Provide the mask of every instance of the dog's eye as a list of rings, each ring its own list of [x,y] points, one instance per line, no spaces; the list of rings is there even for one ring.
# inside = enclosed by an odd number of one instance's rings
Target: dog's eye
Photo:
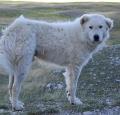
[[[102,26],[101,24],[99,27],[100,29],[104,27]]]
[[[93,26],[89,26],[90,29],[93,29]]]

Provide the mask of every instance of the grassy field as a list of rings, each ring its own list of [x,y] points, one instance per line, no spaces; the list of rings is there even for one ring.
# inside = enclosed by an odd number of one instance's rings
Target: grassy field
[[[102,109],[108,107],[120,106],[120,46],[116,44],[120,44],[120,34],[119,36],[120,30],[120,3],[72,3],[60,4],[54,3],[50,4],[46,3],[11,2],[0,2],[0,29],[2,29],[9,25],[16,18],[22,14],[26,17],[34,19],[40,19],[50,21],[50,22],[55,21],[60,21],[73,20],[78,17],[85,13],[94,12],[100,13],[106,15],[114,20],[114,28],[111,33],[111,38],[108,42],[109,48],[107,48],[93,56],[93,58],[83,70],[81,76],[79,80],[78,91],[78,97],[80,97],[83,102],[83,106],[76,106],[70,105],[66,98],[65,89],[64,77],[62,75],[62,71],[59,66],[44,63],[37,60],[33,63],[32,69],[28,77],[23,85],[23,89],[21,93],[21,98],[25,103],[26,108],[24,114],[33,115],[45,113],[53,114],[54,113],[66,112],[66,111],[70,113],[75,112],[82,112],[91,110]],[[7,75],[1,72],[0,77],[0,109],[5,109],[6,111],[10,108],[8,102],[8,98],[7,87],[8,79]],[[52,89],[50,90],[46,87],[48,83],[57,83],[55,84],[63,83],[63,89]]]

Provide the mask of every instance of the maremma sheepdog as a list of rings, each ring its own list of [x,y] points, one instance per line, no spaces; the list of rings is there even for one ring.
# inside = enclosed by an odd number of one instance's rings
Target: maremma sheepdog
[[[65,76],[67,98],[71,104],[82,104],[82,103],[79,98],[76,97],[76,91],[78,79],[79,78],[82,67],[86,64],[94,52],[101,47],[102,47],[105,42],[109,37],[109,32],[113,26],[113,21],[110,19],[102,15],[98,14],[85,14],[78,18],[73,21],[67,22],[54,23],[50,23],[43,21],[30,20],[21,16],[14,21],[9,27],[4,30],[0,40],[0,65],[2,65],[7,71],[9,75],[9,89],[10,101],[12,105],[12,109],[14,110],[18,110],[18,111],[23,109],[24,103],[23,103],[18,99],[21,87],[21,83],[22,83],[30,68],[34,56],[38,57],[40,59],[60,65],[64,67],[66,72],[62,74]]]

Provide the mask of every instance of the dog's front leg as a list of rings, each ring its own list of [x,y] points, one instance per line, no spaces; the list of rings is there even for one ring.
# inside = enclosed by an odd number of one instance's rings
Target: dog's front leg
[[[79,68],[78,68],[74,66],[70,65],[66,68],[66,72],[62,74],[65,76],[66,86],[67,97],[71,104],[75,104],[79,105],[82,104],[82,103],[79,98],[76,97],[76,93],[77,85],[78,80],[80,71]]]

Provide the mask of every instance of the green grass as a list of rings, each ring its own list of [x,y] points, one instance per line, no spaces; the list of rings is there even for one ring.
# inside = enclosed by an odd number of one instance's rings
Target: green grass
[[[37,61],[33,64],[32,69],[28,77],[24,83],[20,96],[25,103],[26,109],[24,111],[30,115],[45,113],[54,113],[64,111],[75,111],[75,112],[92,110],[97,109],[101,109],[105,107],[110,107],[120,105],[120,86],[119,82],[114,81],[119,78],[120,74],[120,67],[110,63],[120,56],[120,48],[113,49],[109,48],[104,50],[96,55],[94,57],[83,70],[79,80],[78,89],[78,97],[80,97],[84,104],[81,106],[74,106],[69,104],[66,97],[65,88],[60,90],[54,90],[50,91],[46,89],[46,85],[50,82],[52,83],[57,82],[57,83],[64,82],[64,78],[61,73],[55,74],[53,71],[60,68],[58,66],[45,64],[41,63]],[[70,19],[72,20],[77,17],[85,13],[92,12],[99,12],[105,15],[114,19],[114,28],[111,32],[111,38],[108,42],[109,45],[113,45],[120,44],[120,15],[119,10],[120,4],[118,3],[79,3],[57,4],[47,4],[20,2],[0,2],[0,29],[8,25],[17,17],[22,14],[27,17],[34,19],[41,19],[51,21],[62,21]],[[7,89],[8,79],[6,75],[0,74],[0,108],[8,108],[8,98]],[[111,105],[108,105],[106,102],[107,98],[111,100]],[[109,57],[114,57],[112,58]]]

